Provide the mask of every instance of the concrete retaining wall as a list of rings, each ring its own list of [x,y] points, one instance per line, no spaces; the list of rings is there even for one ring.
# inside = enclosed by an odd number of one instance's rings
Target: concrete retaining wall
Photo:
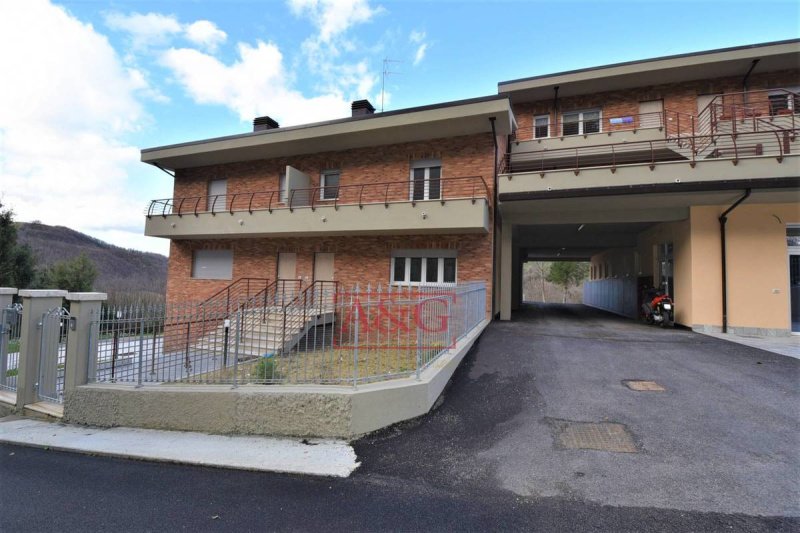
[[[228,385],[146,385],[140,388],[131,385],[95,384],[80,386],[67,393],[64,412],[64,422],[106,427],[121,426],[194,431],[223,434],[244,434],[352,438],[427,413],[433,405],[463,358],[488,324],[487,319],[460,341],[450,353],[443,355],[421,374],[420,380],[409,378],[364,385],[356,388],[332,386],[246,385],[234,389]]]

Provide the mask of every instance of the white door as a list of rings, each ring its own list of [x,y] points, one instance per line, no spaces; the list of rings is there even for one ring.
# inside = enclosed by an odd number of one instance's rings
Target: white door
[[[207,210],[209,211],[216,212],[225,211],[227,207],[226,206],[227,199],[226,195],[227,191],[227,179],[217,179],[209,181],[208,190],[208,195]]]
[[[639,128],[657,128],[662,126],[663,118],[663,100],[654,100],[650,101],[643,101],[639,103]]]
[[[297,257],[297,253],[278,253],[278,264],[277,273],[278,279],[290,280],[291,279],[297,279],[296,271]]]

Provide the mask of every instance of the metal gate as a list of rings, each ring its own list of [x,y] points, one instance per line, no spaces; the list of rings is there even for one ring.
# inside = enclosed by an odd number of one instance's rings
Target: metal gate
[[[16,391],[17,387],[17,375],[18,371],[20,336],[22,320],[22,304],[15,304],[0,311],[0,390],[5,390]]]
[[[66,309],[59,307],[48,311],[42,315],[39,378],[37,385],[37,393],[40,400],[59,403],[63,402],[64,373],[65,371],[67,338],[70,330],[70,314]]]

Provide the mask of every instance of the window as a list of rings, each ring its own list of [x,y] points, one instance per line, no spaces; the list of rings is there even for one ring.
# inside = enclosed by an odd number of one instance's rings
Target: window
[[[550,119],[549,115],[543,115],[534,117],[534,138],[545,138],[549,137],[549,125]]]
[[[338,198],[340,178],[340,174],[338,170],[333,170],[331,171],[326,171],[321,174],[320,181],[320,200],[332,200]]]
[[[456,283],[457,259],[455,250],[404,250],[393,253],[391,270],[393,283],[407,285],[425,285],[452,284]]]
[[[770,109],[770,115],[778,115],[791,114],[796,111],[796,98],[792,95],[784,93],[780,93],[778,94],[772,94],[768,96]]]
[[[288,191],[287,187],[286,172],[280,173],[279,178],[279,201],[284,203],[288,203]]]
[[[427,200],[440,199],[441,195],[441,162],[438,160],[424,160],[412,163],[410,178],[410,192],[411,200]]]
[[[226,211],[227,195],[227,179],[216,179],[208,182],[208,187],[207,210],[213,212]]]
[[[232,279],[233,259],[233,254],[232,250],[195,250],[193,253],[192,270],[192,278],[197,279]]]
[[[588,110],[586,111],[578,111],[562,114],[562,135],[564,136],[597,133],[601,131],[601,114],[600,110]]]

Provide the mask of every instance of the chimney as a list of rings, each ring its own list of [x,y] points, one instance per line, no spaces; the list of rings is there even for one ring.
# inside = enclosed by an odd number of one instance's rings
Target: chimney
[[[262,117],[258,117],[253,120],[253,131],[261,131],[266,130],[275,129],[279,128],[279,123],[273,119],[268,116],[264,116]]]
[[[368,100],[359,100],[357,101],[353,101],[351,107],[353,117],[363,115],[374,114],[375,109],[372,105]]]

